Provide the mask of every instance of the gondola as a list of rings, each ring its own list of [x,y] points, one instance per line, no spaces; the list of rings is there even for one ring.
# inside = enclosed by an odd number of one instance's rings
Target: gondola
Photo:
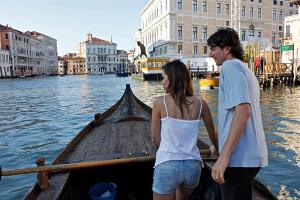
[[[95,119],[84,128],[79,133],[67,146],[54,161],[51,166],[66,166],[84,163],[89,163],[77,168],[58,170],[49,173],[47,178],[49,184],[48,188],[44,188],[41,184],[36,183],[31,190],[24,199],[31,200],[39,199],[64,200],[73,200],[90,199],[89,190],[92,186],[98,183],[114,183],[117,187],[115,199],[126,200],[148,200],[152,199],[152,183],[153,169],[156,151],[152,145],[150,132],[151,114],[151,108],[136,98],[131,90],[129,85],[126,85],[125,92],[119,101],[105,112],[96,114]],[[207,155],[209,146],[198,139],[198,145],[203,158],[205,167],[202,171],[201,178],[198,186],[193,192],[190,198],[192,200],[198,200],[202,199],[213,200],[220,199],[220,194],[219,185],[212,180],[210,174],[211,167],[216,160]],[[267,189],[267,187],[257,180],[255,180],[253,190],[253,199],[267,199],[272,200],[277,198]],[[38,178],[41,178],[41,174],[38,174]]]

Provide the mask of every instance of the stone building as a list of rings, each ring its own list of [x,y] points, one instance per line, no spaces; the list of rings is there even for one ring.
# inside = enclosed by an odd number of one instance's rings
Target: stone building
[[[10,57],[9,52],[8,50],[4,50],[0,48],[0,78],[2,78],[11,77],[12,71],[11,61]]]
[[[117,65],[117,44],[115,43],[104,40],[94,37],[93,37],[91,33],[88,33],[85,40],[79,44],[77,51],[79,56],[85,58],[87,66],[88,72],[90,74],[97,74],[112,73],[116,71]]]
[[[56,40],[50,37],[40,33],[36,32],[22,32],[7,26],[0,25],[0,48],[9,51],[10,56],[11,60],[11,76],[16,77],[25,76],[44,75],[42,74],[50,75],[57,74],[57,49]]]
[[[135,41],[140,40],[146,47],[149,55],[155,57],[160,57],[191,58],[208,57],[207,38],[220,27],[231,27],[231,13],[232,9],[231,0],[191,0],[187,1],[181,0],[150,0],[140,13],[141,29],[135,34]],[[297,8],[287,0],[240,0],[240,29],[239,33],[242,41],[249,41],[260,42],[264,45],[270,45],[274,48],[278,48],[281,44],[279,38],[283,37],[283,21],[285,16],[293,15],[298,12]]]
[[[293,45],[294,51],[290,50],[286,51],[282,51],[282,62],[287,63],[292,63],[294,58],[296,66],[300,66],[300,13],[298,12],[299,13],[291,16],[285,17],[284,24],[284,36],[282,37],[283,45],[286,46]],[[295,4],[298,8],[300,12],[300,0],[290,0],[290,3]]]

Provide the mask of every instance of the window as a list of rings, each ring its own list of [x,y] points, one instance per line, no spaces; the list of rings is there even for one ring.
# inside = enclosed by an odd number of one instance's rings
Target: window
[[[250,37],[254,37],[254,30],[255,28],[253,24],[252,23],[249,27],[249,35]]]
[[[290,7],[293,7],[293,5],[294,4],[290,3]]]
[[[290,37],[291,36],[290,33],[290,25],[286,25],[286,37]]]
[[[283,11],[281,11],[283,10],[279,11],[279,17],[278,15],[279,20],[281,20],[282,22],[283,18]]]
[[[283,6],[283,1],[280,1],[280,6]]]
[[[203,46],[203,54],[207,54],[207,46]]]
[[[230,26],[230,22],[229,21],[225,21],[225,26],[229,27]]]
[[[274,44],[276,41],[276,34],[274,33],[272,33],[272,43]]]
[[[178,44],[178,53],[182,54],[182,48],[183,50],[182,44]]]
[[[262,18],[262,9],[260,8],[258,8],[257,18],[258,16],[258,18]]]
[[[262,3],[262,0],[258,0],[258,3]]]
[[[178,26],[178,37],[181,38],[182,38],[182,26]]]
[[[203,12],[207,12],[207,1],[203,1],[203,6],[202,4],[203,10]]]
[[[277,5],[277,0],[273,0],[273,5]]]
[[[208,38],[207,27],[203,27],[203,39],[207,40],[206,39]]]
[[[225,14],[228,15],[229,15],[229,4],[225,4]]]
[[[252,7],[250,7],[250,17],[253,18],[253,12],[254,8]]]
[[[281,31],[282,31],[282,26],[278,26],[278,30]]]
[[[8,33],[5,34],[5,39],[8,39]]]
[[[193,54],[197,54],[198,52],[198,46],[194,45],[196,46],[193,46]]]
[[[180,10],[182,10],[182,0],[177,0],[177,8]]]
[[[197,0],[193,0],[193,11],[197,11],[198,9],[198,5]]]
[[[249,29],[249,35],[250,37],[254,37],[254,29]]]
[[[273,10],[273,13],[272,18],[274,22],[276,19],[276,10]]]
[[[242,13],[241,11],[242,16],[245,16],[246,12],[245,6],[242,6]]]
[[[259,31],[258,30],[257,35],[260,39],[262,37],[262,33],[263,32]]]
[[[221,3],[217,2],[219,3],[216,3],[216,10],[217,14],[221,14]]]
[[[196,39],[197,39],[197,30],[198,28],[197,27],[193,27],[193,38]]]

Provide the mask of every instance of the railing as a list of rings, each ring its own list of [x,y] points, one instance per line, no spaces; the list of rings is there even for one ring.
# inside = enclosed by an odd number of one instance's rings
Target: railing
[[[263,68],[265,74],[284,75],[282,74],[292,74],[293,72],[293,64],[291,63],[277,63],[271,64],[273,63],[268,63],[264,66],[264,70]]]

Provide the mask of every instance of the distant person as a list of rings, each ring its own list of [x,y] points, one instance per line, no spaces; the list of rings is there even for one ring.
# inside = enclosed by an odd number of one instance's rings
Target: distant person
[[[152,112],[152,120],[151,127],[152,141],[154,145],[158,150],[156,155],[156,159],[153,180],[153,200],[187,199],[199,182],[201,171],[201,167],[203,164],[197,144],[198,134],[200,119],[203,120],[209,136],[217,150],[217,134],[215,130],[210,110],[206,102],[202,99],[194,96],[191,77],[185,65],[179,59],[166,64],[162,68],[162,74],[163,78],[162,83],[165,90],[166,94],[155,99]]]
[[[264,67],[266,64],[266,59],[263,57],[261,57],[260,60],[260,73],[263,74]]]
[[[257,56],[255,59],[254,63],[255,65],[255,73],[258,77],[260,73],[260,71],[261,66],[259,65],[261,65],[260,61],[260,57]]]
[[[260,105],[260,91],[258,81],[253,72],[244,65],[242,61],[243,55],[243,50],[237,32],[230,28],[222,28],[209,37],[208,42],[211,51],[210,55],[215,61],[217,65],[221,65],[218,110],[219,155],[219,157],[212,169],[212,177],[217,183],[221,184],[221,192],[223,200],[252,200],[252,184],[253,180],[261,168],[268,164],[268,160],[267,149],[263,127]]]

